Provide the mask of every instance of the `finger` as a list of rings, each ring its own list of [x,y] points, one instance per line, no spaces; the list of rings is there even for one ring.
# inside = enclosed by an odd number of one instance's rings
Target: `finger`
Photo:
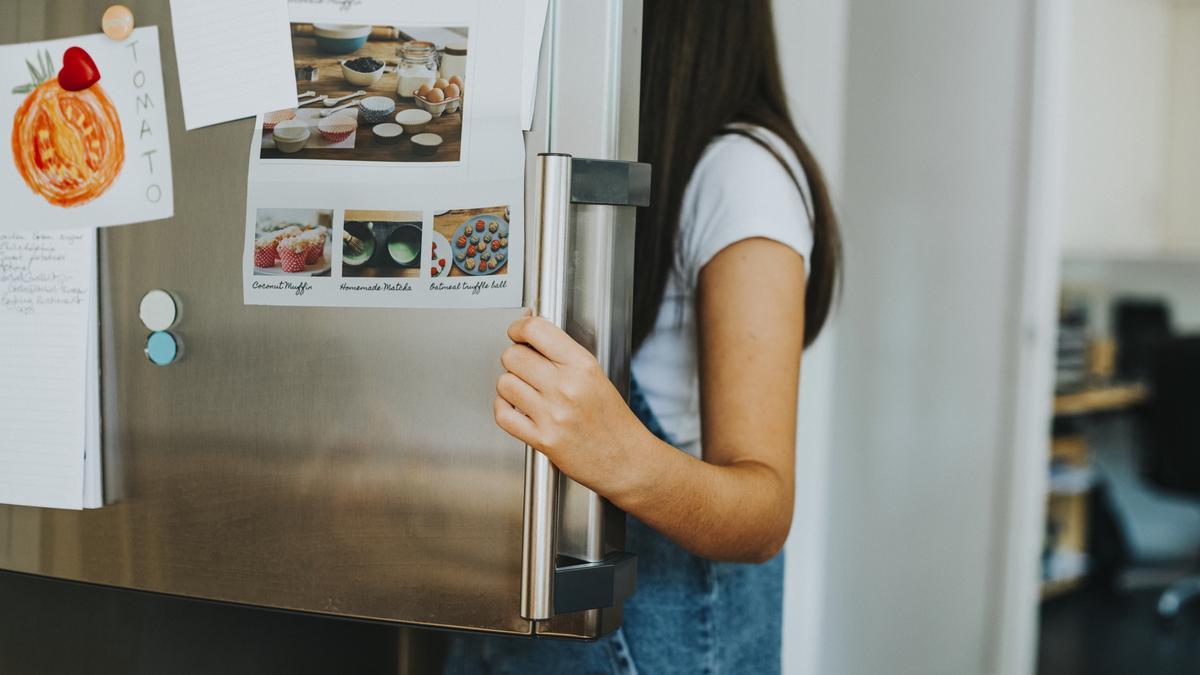
[[[505,373],[497,380],[496,392],[502,398],[527,416],[536,418],[545,405],[541,395],[530,385],[512,373]]]
[[[498,426],[507,433],[528,445],[536,446],[536,427],[532,420],[523,414],[502,398],[497,396],[494,401],[494,417]]]
[[[538,317],[529,317],[516,320],[509,326],[508,335],[514,342],[527,344],[555,363],[562,364],[569,363],[590,354],[561,329],[545,319]]]
[[[553,382],[556,374],[556,368],[554,364],[541,354],[525,344],[515,344],[505,349],[501,356],[501,363],[504,368],[524,381],[540,392],[546,391]]]

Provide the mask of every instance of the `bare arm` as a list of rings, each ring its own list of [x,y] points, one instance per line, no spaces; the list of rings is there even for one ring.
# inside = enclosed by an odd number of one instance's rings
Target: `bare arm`
[[[529,317],[515,322],[508,332],[516,344],[501,357],[507,371],[498,382],[495,415],[500,427],[546,454],[560,469],[695,554],[711,559],[754,562],[767,560],[781,549],[790,525],[793,499],[796,390],[803,340],[804,260],[789,247],[766,239],[748,239],[724,249],[702,269],[699,280],[698,305],[703,462],[658,440],[641,424],[600,369],[593,356],[550,323]]]

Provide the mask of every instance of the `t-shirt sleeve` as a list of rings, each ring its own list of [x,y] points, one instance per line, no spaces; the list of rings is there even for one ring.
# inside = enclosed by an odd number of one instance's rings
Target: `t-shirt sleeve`
[[[750,139],[730,134],[714,142],[701,159],[685,192],[681,213],[679,239],[679,267],[683,278],[691,289],[695,287],[701,269],[720,252],[734,243],[751,238],[767,238],[791,247],[808,261],[813,243],[813,234],[804,196],[789,173],[774,155]],[[796,176],[803,185],[804,177],[795,166]],[[792,156],[784,145],[784,157]]]

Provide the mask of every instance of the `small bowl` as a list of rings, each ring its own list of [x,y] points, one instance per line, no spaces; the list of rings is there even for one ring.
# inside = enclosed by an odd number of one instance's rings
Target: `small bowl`
[[[411,137],[411,141],[413,145],[415,154],[421,156],[435,156],[443,143],[443,139],[440,135],[429,133],[421,133]]]
[[[421,262],[421,245],[422,231],[419,226],[412,224],[401,224],[390,233],[387,239],[387,253],[389,258],[398,266],[402,268],[409,268],[418,267]],[[406,259],[401,259],[400,255],[407,252],[411,252],[412,256]]]
[[[359,107],[362,112],[362,121],[368,124],[375,124],[383,121],[389,117],[395,110],[395,103],[390,97],[378,96],[370,96],[359,101]]]
[[[433,115],[427,111],[418,109],[407,109],[397,113],[395,117],[396,122],[402,126],[407,133],[414,135],[421,133],[424,127],[433,119]]]
[[[393,144],[399,141],[404,131],[403,127],[399,124],[387,122],[375,125],[372,130],[375,141],[380,144]]]
[[[351,68],[346,65],[346,60],[339,62],[344,79],[351,85],[365,89],[373,85],[381,79],[383,73],[386,68],[386,64],[381,63],[380,67],[374,71],[368,72],[357,71]]]
[[[277,149],[284,153],[294,153],[304,148],[311,134],[308,124],[300,120],[284,120],[275,125],[272,134]]]
[[[447,105],[447,101],[443,101],[438,103],[434,103],[427,100],[418,95],[415,90],[412,95],[419,108],[431,114],[432,117],[439,117],[445,112]]]
[[[296,116],[296,111],[293,109],[280,110],[269,112],[264,115],[263,129],[271,132],[278,123],[289,120],[293,120]]]
[[[358,124],[357,119],[346,116],[336,114],[321,119],[318,124],[318,131],[326,140],[332,143],[338,143],[344,141],[356,131]]]
[[[373,28],[369,25],[314,24],[314,35],[319,49],[324,52],[334,54],[345,54],[353,52],[364,46]]]

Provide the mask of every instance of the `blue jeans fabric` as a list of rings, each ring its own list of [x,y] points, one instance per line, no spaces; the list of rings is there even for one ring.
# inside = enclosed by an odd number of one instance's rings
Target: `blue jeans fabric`
[[[780,672],[782,625],[783,555],[761,565],[714,562],[692,555],[631,516],[627,526],[627,548],[638,555],[637,592],[625,603],[623,628],[594,642],[547,639],[459,636],[453,640],[445,672],[449,675],[484,673],[626,675],[754,673],[764,675]],[[648,429],[667,442],[671,442],[633,382],[629,404]]]

